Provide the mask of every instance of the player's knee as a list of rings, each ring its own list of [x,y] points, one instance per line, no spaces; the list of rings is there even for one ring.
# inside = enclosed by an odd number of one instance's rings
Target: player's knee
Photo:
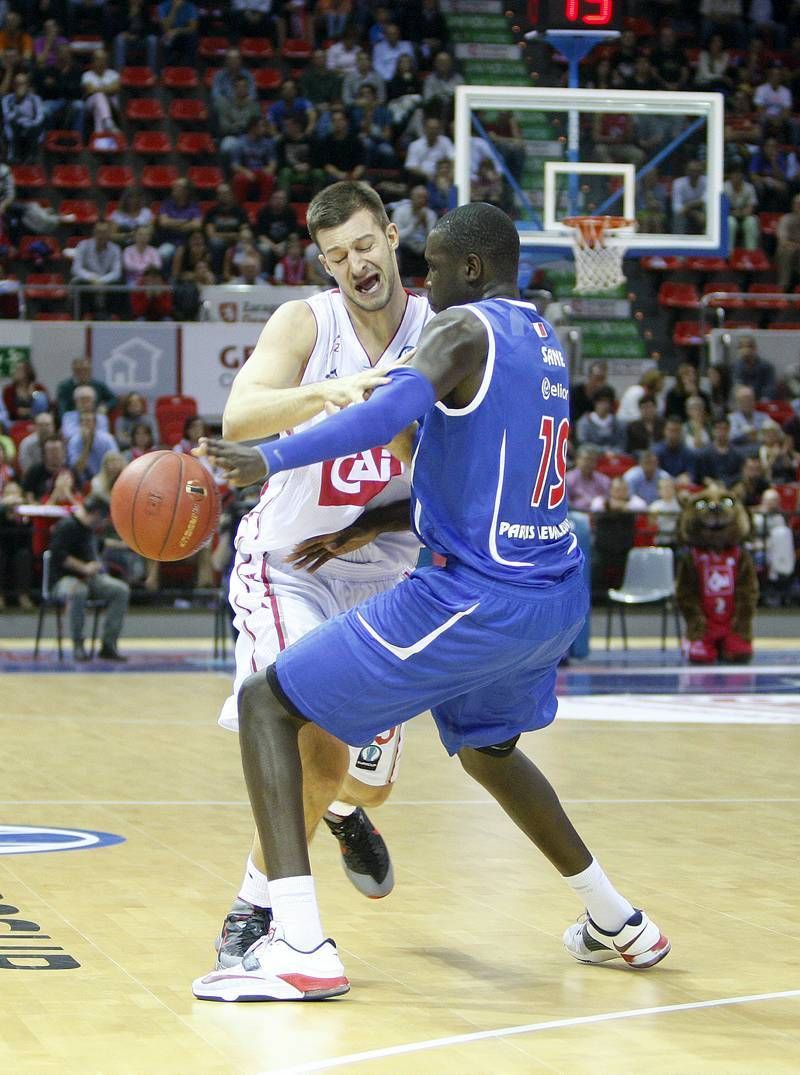
[[[346,801],[365,808],[374,808],[383,805],[390,796],[392,789],[392,785],[372,786],[356,781],[350,781],[345,785]]]
[[[457,753],[462,766],[469,775],[480,782],[486,774],[496,767],[498,762],[508,758],[514,752],[519,738],[519,734],[511,739],[500,743],[477,748],[465,747]]]
[[[474,779],[480,782],[482,777],[491,763],[488,757],[472,747],[463,747],[457,754],[459,760],[466,773]]]
[[[243,683],[238,694],[238,708],[240,731],[244,731],[258,723],[270,718],[279,707],[266,679],[264,671],[251,674]]]

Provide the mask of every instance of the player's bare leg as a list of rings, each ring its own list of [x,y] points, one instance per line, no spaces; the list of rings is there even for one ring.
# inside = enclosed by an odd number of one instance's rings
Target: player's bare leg
[[[290,1000],[320,999],[342,995],[350,989],[334,941],[324,938],[311,874],[303,811],[302,774],[299,733],[306,720],[288,711],[272,667],[265,673],[254,674],[245,681],[238,696],[240,743],[244,772],[252,809],[269,872],[269,884],[275,917],[267,935],[254,943],[238,967],[213,972],[193,982],[193,993],[198,999],[224,1001],[281,999]],[[343,746],[343,775],[348,753]]]
[[[239,963],[251,945],[267,933],[272,915],[266,864],[257,832],[255,832],[240,893],[226,917],[216,943],[217,967],[230,967]],[[318,726],[308,723],[300,730],[298,742],[301,757],[303,808],[307,842],[311,840],[329,805],[339,793],[347,767],[349,756],[346,746]]]
[[[587,910],[587,918],[566,930],[563,939],[567,951],[579,961],[590,963],[622,958],[631,966],[641,969],[653,966],[667,955],[670,949],[669,941],[643,911],[637,910],[613,886],[573,826],[548,780],[524,754],[515,747],[508,752],[499,747],[496,754],[465,747],[458,754],[464,770],[486,789],[514,822],[550,861],[582,900]]]

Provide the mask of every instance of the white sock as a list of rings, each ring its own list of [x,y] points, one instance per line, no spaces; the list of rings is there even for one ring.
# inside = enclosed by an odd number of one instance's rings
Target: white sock
[[[260,871],[254,864],[251,855],[248,859],[243,881],[239,893],[239,898],[258,907],[266,908],[271,906],[270,898],[269,883],[267,876]]]
[[[582,901],[592,920],[601,930],[611,933],[616,933],[634,913],[634,908],[613,886],[598,862],[593,858],[590,866],[580,873],[564,879]]]
[[[332,815],[337,818],[343,818],[349,816],[358,808],[350,804],[339,801],[335,801],[330,804],[326,813]]]
[[[286,940],[294,947],[302,951],[311,951],[325,940],[315,894],[315,886],[313,877],[309,875],[277,879],[270,882],[270,893],[272,898],[274,920],[284,927]]]

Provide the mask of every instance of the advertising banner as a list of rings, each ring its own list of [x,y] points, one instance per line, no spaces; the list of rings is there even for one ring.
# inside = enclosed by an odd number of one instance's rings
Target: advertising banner
[[[176,323],[156,322],[100,322],[93,325],[90,335],[90,349],[93,376],[107,384],[119,397],[135,390],[151,400],[159,396],[176,394],[177,388],[177,335],[180,329]]]
[[[243,285],[208,286],[201,289],[201,294],[206,316],[209,320],[229,323],[244,322],[257,322],[263,324],[279,305],[291,299],[305,299],[318,292],[320,288],[308,286],[276,286],[264,284],[251,286]]]
[[[220,324],[206,322],[183,324],[182,329],[182,376],[181,381],[183,393],[196,397],[200,414],[209,417],[221,416],[234,377],[254,348],[258,340],[262,325],[254,323]]]

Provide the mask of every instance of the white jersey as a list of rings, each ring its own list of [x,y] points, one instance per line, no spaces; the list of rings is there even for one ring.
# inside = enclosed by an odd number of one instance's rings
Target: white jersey
[[[280,473],[266,483],[258,505],[242,520],[235,544],[240,555],[274,553],[276,561],[301,542],[316,535],[339,532],[355,522],[366,510],[409,498],[410,482],[405,466],[383,448],[376,448],[350,456]],[[317,323],[317,337],[300,383],[307,384],[361,372],[371,367],[370,360],[355,331],[339,289],[332,289],[306,299]],[[383,533],[375,541],[345,556],[334,558],[319,570],[330,577],[366,579],[395,576],[415,566],[420,544],[410,531]],[[423,327],[433,315],[426,298],[409,293],[401,324],[375,366],[391,365],[416,345]],[[327,417],[322,413],[282,435],[308,428]]]

